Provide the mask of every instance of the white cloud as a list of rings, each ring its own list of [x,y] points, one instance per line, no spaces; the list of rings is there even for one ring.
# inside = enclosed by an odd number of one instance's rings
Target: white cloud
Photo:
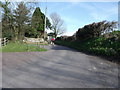
[[[77,19],[65,16],[62,16],[62,19],[66,22],[70,24],[72,24],[78,22],[80,20]]]
[[[91,14],[91,15],[94,19],[98,21],[102,20],[106,20],[109,16],[107,15],[99,14],[95,12],[94,12],[92,13]]]
[[[102,7],[98,6],[98,4],[94,4],[84,3],[80,3],[80,7],[84,8],[90,11],[90,13],[89,13],[91,16],[92,17],[96,20],[98,21],[101,20],[106,20],[113,15],[118,15],[118,6],[111,7],[103,6],[105,7],[100,6]]]
[[[117,7],[113,7],[109,9],[106,9],[108,10],[101,8],[100,10],[102,11],[94,11],[89,14],[96,20],[106,20],[113,15],[118,15],[118,8]]]
[[[75,32],[76,31],[74,31],[67,31],[67,32],[62,35],[72,36]]]

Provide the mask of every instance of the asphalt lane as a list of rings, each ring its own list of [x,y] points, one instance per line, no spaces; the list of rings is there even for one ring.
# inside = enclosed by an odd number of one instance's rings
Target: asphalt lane
[[[2,87],[5,88],[109,88],[117,88],[118,86],[118,65],[114,63],[110,62],[99,57],[88,55],[66,47],[62,46],[54,45],[56,46],[40,46],[48,49],[48,51],[44,52],[24,52],[6,53],[2,53]]]

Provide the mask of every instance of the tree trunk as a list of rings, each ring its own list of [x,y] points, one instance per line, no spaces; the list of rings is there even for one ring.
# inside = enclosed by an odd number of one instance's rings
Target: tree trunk
[[[57,34],[55,34],[55,40],[57,38]]]

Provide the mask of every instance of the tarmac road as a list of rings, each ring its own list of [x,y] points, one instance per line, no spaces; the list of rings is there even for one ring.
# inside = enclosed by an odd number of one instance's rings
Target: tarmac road
[[[54,45],[56,46],[45,46],[45,48],[49,49],[48,51],[44,52],[24,52],[6,53],[2,53],[2,82],[3,88],[109,88],[117,88],[118,86],[118,65],[114,63],[110,62],[98,57],[85,54],[69,48],[62,46]]]

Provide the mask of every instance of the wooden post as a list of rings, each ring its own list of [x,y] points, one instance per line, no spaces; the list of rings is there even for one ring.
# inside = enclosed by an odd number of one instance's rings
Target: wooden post
[[[6,44],[6,38],[4,38],[4,47]]]

